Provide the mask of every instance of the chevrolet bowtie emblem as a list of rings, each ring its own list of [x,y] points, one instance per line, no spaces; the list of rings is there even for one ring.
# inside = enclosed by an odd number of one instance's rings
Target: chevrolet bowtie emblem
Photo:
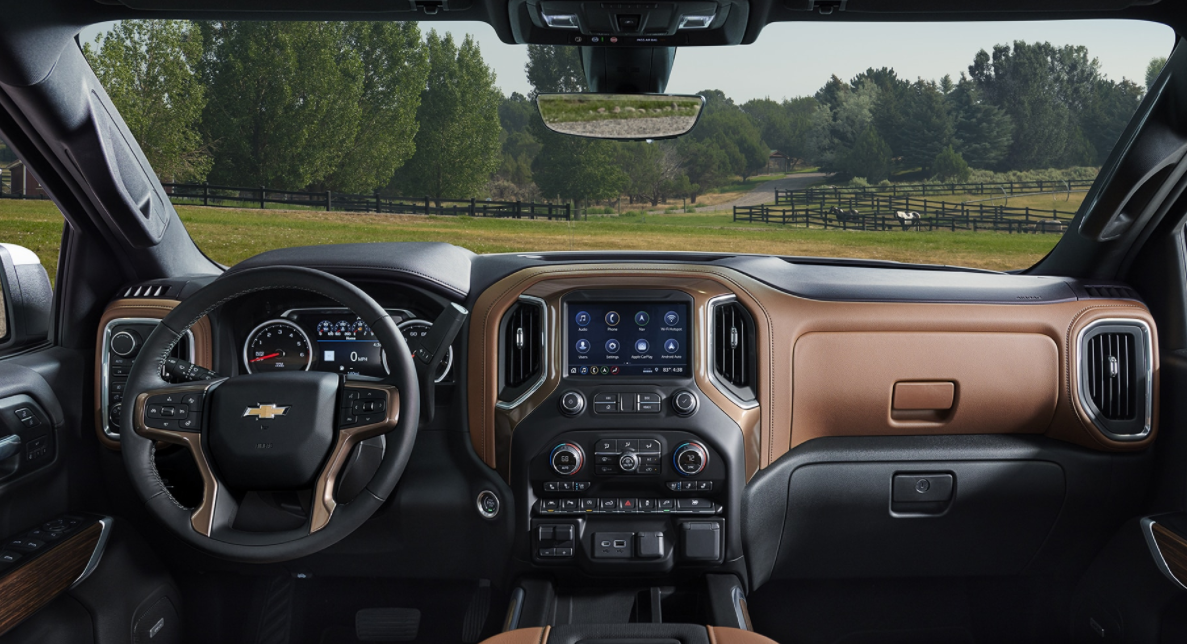
[[[243,417],[253,416],[259,419],[272,419],[277,417],[286,415],[289,406],[279,406],[269,403],[267,404],[261,404],[256,407],[249,407],[245,409]]]

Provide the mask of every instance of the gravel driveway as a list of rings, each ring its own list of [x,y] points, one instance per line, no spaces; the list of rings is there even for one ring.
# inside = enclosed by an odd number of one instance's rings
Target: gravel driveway
[[[703,212],[725,210],[731,210],[735,206],[750,206],[774,202],[776,189],[783,190],[797,190],[806,188],[823,180],[827,175],[823,173],[805,173],[790,176],[786,178],[759,182],[751,190],[735,200],[713,206],[697,209]]]

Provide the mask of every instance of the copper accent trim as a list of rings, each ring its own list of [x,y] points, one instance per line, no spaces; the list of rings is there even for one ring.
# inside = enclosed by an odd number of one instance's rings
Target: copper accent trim
[[[894,384],[893,403],[893,410],[946,410],[951,409],[954,403],[955,391],[955,384],[951,382],[898,382]]]
[[[102,385],[104,381],[103,360],[104,333],[108,325],[114,320],[126,318],[162,319],[179,304],[179,300],[148,298],[130,298],[117,300],[108,305],[100,319],[97,330],[96,342],[94,398],[95,430],[100,443],[110,449],[119,450],[119,442],[106,435],[103,429],[106,424]],[[208,317],[203,317],[190,328],[193,338],[191,346],[195,358],[194,363],[208,369],[213,369],[213,357],[211,323]]]
[[[350,453],[359,442],[392,430],[399,421],[400,393],[394,386],[379,384],[356,382],[349,382],[350,388],[364,388],[380,390],[386,392],[386,418],[379,423],[338,429],[336,440],[326,464],[315,483],[310,524],[310,534],[319,531],[328,524],[337,505],[334,494],[338,476]]]
[[[165,443],[186,446],[192,455],[203,482],[203,497],[200,505],[191,512],[191,525],[196,532],[208,537],[212,534],[217,499],[221,491],[220,483],[214,474],[209,461],[202,446],[201,431],[187,431],[160,429],[146,426],[144,422],[144,411],[148,397],[169,394],[201,393],[209,396],[209,390],[223,381],[221,380],[159,388],[143,392],[137,396],[133,411],[134,430],[143,437]]]
[[[560,264],[528,268],[500,280],[480,294],[472,309],[467,378],[470,438],[477,455],[506,478],[507,456],[515,426],[559,386],[560,336],[556,314],[561,296],[567,291],[610,288],[683,290],[694,297],[695,327],[694,375],[697,385],[706,396],[739,424],[745,440],[747,478],[801,442],[828,434],[793,420],[793,402],[800,388],[812,385],[810,376],[799,382],[793,376],[793,356],[797,342],[810,333],[843,332],[1038,334],[1052,342],[1044,352],[1053,357],[1055,408],[1021,427],[1093,449],[1111,451],[1144,449],[1156,437],[1159,389],[1157,333],[1152,316],[1144,306],[1131,300],[1068,301],[1048,304],[980,304],[813,301],[780,291],[724,266],[636,263],[612,264]],[[1114,441],[1098,430],[1077,402],[1078,375],[1073,367],[1075,338],[1084,325],[1105,317],[1142,320],[1151,328],[1153,389],[1151,432],[1139,441]],[[498,323],[508,308],[523,293],[545,299],[550,309],[548,333],[551,362],[546,383],[515,410],[497,410]],[[752,314],[756,333],[758,408],[742,410],[710,384],[706,370],[707,334],[700,331],[708,322],[704,303],[712,297],[732,294]],[[877,434],[889,424],[891,382],[880,392],[877,404],[880,422],[874,429],[851,428],[855,434]],[[849,373],[859,374],[881,356],[860,356],[845,366]],[[1004,356],[990,356],[987,365],[1001,370]],[[954,405],[961,406],[962,389],[956,382]],[[952,380],[949,376],[932,374],[921,380]],[[927,433],[947,433],[933,423]],[[894,433],[907,433],[908,419]],[[956,357],[969,361],[967,354],[957,350]]]
[[[514,427],[553,393],[560,382],[562,359],[561,298],[570,291],[607,289],[668,290],[682,291],[693,298],[693,378],[701,392],[735,421],[743,431],[748,479],[766,462],[762,451],[761,422],[770,420],[767,414],[772,406],[765,400],[774,394],[762,376],[773,362],[770,314],[750,289],[770,289],[741,275],[716,267],[639,264],[541,266],[520,271],[496,283],[481,294],[472,310],[468,378],[471,441],[479,457],[506,477],[507,456]],[[499,325],[506,312],[522,295],[537,297],[547,304],[546,334],[549,365],[543,386],[513,410],[497,408]],[[759,380],[757,387],[760,404],[747,409],[736,404],[709,381],[708,339],[708,302],[715,297],[733,295],[755,320]]]
[[[0,577],[0,636],[42,608],[72,585],[86,569],[98,545],[103,531],[101,525],[96,522],[59,544],[54,545],[27,563]]]
[[[1181,588],[1187,590],[1187,538],[1157,522],[1157,518],[1143,518],[1140,523],[1144,529],[1144,535],[1156,565],[1165,576]]]

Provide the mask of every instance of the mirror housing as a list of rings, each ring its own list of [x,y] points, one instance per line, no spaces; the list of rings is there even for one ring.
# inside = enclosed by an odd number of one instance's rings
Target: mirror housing
[[[677,137],[690,131],[696,124],[703,110],[704,97],[697,95],[623,94],[574,93],[570,94],[539,94],[536,103],[545,126],[553,132],[581,137],[614,140],[651,140]]]
[[[42,342],[48,338],[52,305],[52,290],[48,274],[35,253],[25,247],[12,244],[0,243],[0,333],[0,350]]]

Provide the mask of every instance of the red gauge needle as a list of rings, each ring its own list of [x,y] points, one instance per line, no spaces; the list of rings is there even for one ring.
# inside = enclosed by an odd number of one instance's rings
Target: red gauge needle
[[[250,363],[254,363],[279,356],[281,354],[279,352],[270,354],[254,358],[249,361]]]

